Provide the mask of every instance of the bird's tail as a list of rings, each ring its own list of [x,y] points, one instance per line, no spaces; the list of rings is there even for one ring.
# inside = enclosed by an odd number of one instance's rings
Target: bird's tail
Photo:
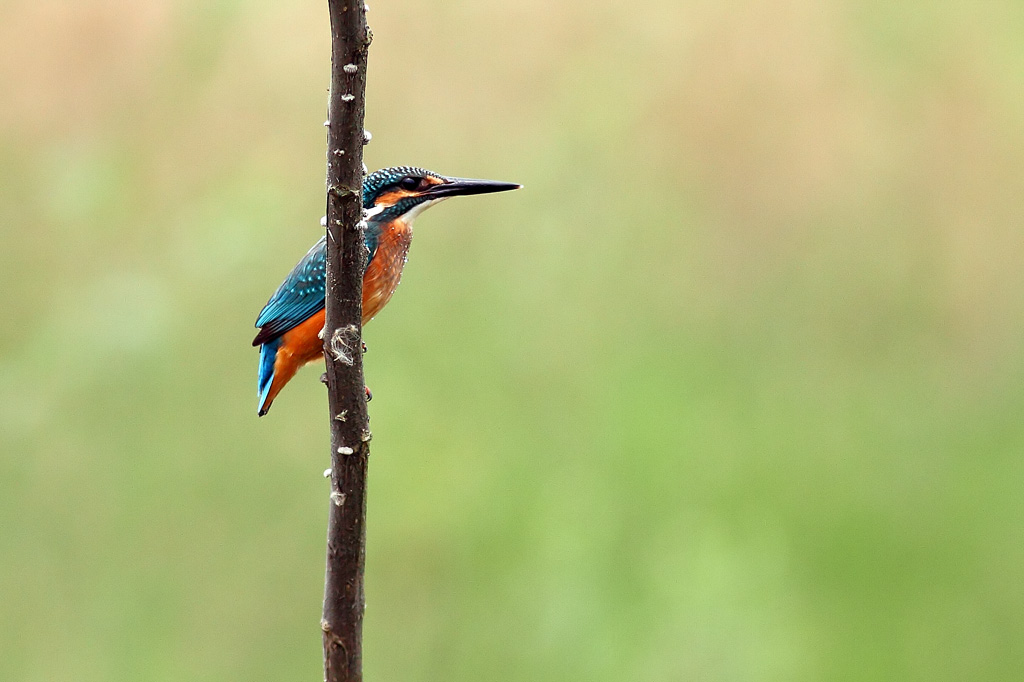
[[[262,345],[260,349],[260,357],[258,377],[258,413],[261,417],[268,412],[273,398],[270,393],[273,383],[276,358],[281,339],[275,339]]]

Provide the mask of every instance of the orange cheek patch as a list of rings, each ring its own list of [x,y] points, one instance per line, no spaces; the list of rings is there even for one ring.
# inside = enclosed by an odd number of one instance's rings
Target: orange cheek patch
[[[404,199],[422,195],[423,191],[412,191],[398,188],[400,189],[392,189],[385,192],[378,196],[375,201],[375,205],[380,206],[392,206]],[[423,179],[430,186],[444,184],[444,180],[428,176]]]
[[[403,199],[419,195],[418,194],[407,190],[396,189],[394,190],[390,190],[378,196],[374,203],[377,206],[393,206]]]

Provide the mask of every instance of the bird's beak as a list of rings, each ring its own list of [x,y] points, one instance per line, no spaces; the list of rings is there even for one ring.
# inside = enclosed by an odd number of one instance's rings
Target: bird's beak
[[[487,180],[456,178],[447,178],[444,183],[430,186],[422,194],[432,199],[438,199],[447,197],[491,193],[515,190],[521,188],[520,184]]]

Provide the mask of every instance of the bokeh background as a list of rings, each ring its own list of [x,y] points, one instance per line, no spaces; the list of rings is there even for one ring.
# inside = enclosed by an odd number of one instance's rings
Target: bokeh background
[[[367,330],[367,377],[373,393],[365,661],[368,680],[613,681],[1024,680],[1024,5],[1014,1],[743,0],[439,2],[372,1],[367,165],[417,164],[449,174],[524,182],[521,193],[452,201],[423,215],[399,294]],[[219,0],[1,0],[0,5],[0,289],[0,679],[13,681],[318,680],[329,446],[324,390],[310,368],[290,384],[266,419],[256,419],[254,317],[279,281],[321,232],[329,42],[325,3]]]

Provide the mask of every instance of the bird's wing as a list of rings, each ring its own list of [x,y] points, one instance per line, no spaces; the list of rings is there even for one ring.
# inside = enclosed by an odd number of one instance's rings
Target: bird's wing
[[[279,337],[325,307],[326,237],[321,237],[288,275],[259,314],[255,326],[261,328],[252,345],[257,346]],[[370,220],[365,231],[365,242],[369,253],[367,265],[372,261],[378,245],[380,225]]]
[[[309,251],[288,275],[269,300],[257,318],[256,325],[260,330],[252,344],[257,346],[277,338],[324,308],[325,300],[326,237],[322,237]]]

